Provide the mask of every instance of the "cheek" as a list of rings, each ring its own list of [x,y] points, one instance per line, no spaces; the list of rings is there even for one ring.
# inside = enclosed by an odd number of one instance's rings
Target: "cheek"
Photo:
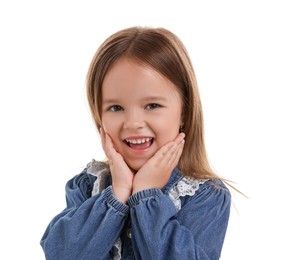
[[[120,130],[120,125],[119,121],[111,117],[104,116],[102,119],[102,126],[105,132],[109,134],[112,138],[116,138],[118,136],[119,128]]]
[[[174,140],[177,136],[179,134],[179,130],[180,120],[176,119],[177,120],[163,120],[157,124],[157,133],[156,133],[161,146],[169,142]]]
[[[182,113],[180,108],[178,108],[172,111],[169,111],[169,113],[166,113],[165,117],[163,119],[163,125],[167,130],[172,132],[175,134],[177,134],[179,131],[180,126],[181,122],[181,113]]]
[[[102,118],[102,126],[105,132],[110,133],[110,130],[115,128],[112,127],[112,122],[113,124],[112,120],[110,120],[105,116],[103,117]]]

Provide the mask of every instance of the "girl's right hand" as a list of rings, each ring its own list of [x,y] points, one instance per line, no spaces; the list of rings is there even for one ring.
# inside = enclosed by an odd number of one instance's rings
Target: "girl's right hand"
[[[115,150],[112,140],[108,133],[105,133],[104,129],[100,127],[101,140],[103,149],[108,160],[111,173],[112,177],[112,186],[113,192],[116,198],[122,202],[126,204],[128,200],[132,193],[132,188],[134,176],[133,172],[129,168],[123,158],[122,155]]]

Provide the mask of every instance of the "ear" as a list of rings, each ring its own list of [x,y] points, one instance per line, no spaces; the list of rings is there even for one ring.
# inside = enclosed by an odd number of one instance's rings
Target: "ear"
[[[179,132],[183,132],[184,127],[184,123],[182,121],[179,127]]]
[[[181,117],[179,129],[179,132],[183,132],[184,128],[184,115],[182,110],[181,115]]]

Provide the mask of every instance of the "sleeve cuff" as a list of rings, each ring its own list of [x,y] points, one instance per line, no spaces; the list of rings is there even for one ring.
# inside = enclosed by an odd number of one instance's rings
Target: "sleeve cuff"
[[[150,188],[152,189],[148,189],[140,191],[136,193],[129,197],[128,202],[129,206],[134,206],[140,203],[141,201],[146,200],[150,198],[154,198],[163,195],[162,191],[160,189],[154,188]]]
[[[104,191],[104,195],[106,200],[108,204],[114,208],[119,212],[127,216],[129,209],[128,205],[124,204],[120,201],[115,198],[113,194],[112,187],[113,186],[108,186]]]

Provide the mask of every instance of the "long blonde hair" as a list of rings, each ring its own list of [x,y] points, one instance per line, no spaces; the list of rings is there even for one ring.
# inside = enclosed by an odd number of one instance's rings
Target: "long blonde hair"
[[[103,43],[98,49],[90,65],[87,76],[87,96],[91,112],[98,130],[101,126],[102,119],[101,117],[102,85],[106,74],[113,64],[122,57],[126,57],[135,60],[151,67],[168,79],[177,86],[183,102],[182,119],[184,124],[180,131],[185,132],[185,144],[182,155],[179,162],[179,167],[184,175],[200,179],[219,178],[215,173],[210,166],[207,156],[204,139],[203,118],[202,108],[196,78],[192,64],[186,48],[178,37],[169,30],[162,28],[133,27],[118,31],[103,42]]]

